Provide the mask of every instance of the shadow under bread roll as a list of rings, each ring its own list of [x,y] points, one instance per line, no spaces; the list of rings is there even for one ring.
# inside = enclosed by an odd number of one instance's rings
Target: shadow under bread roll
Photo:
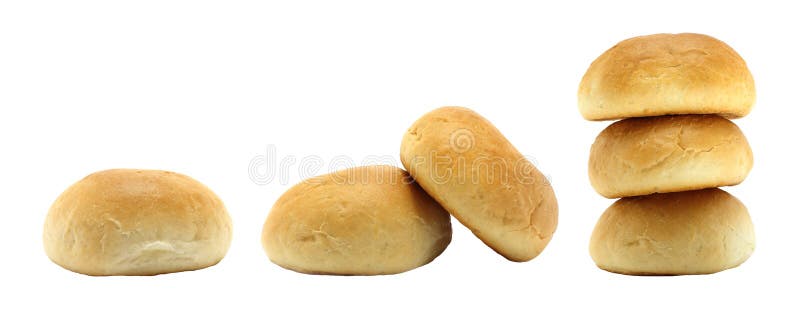
[[[114,169],[94,173],[72,185],[59,196],[50,209],[45,222],[43,235],[45,251],[53,262],[72,271],[88,275],[151,275],[200,269],[215,265],[224,257],[230,245],[232,234],[231,220],[221,200],[206,186],[187,176],[172,172],[156,170]]]
[[[401,273],[426,264],[442,253],[451,240],[452,232],[449,214],[422,190],[404,170],[391,166],[365,166],[347,169],[309,179],[292,187],[279,198],[268,215],[262,231],[262,244],[270,260],[279,266],[302,273],[341,275],[372,275]]]

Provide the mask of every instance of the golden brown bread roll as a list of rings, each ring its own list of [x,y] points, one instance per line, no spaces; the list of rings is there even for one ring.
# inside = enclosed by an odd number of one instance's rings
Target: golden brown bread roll
[[[745,179],[753,165],[753,156],[747,140],[738,127],[730,121],[717,115],[678,115],[627,119],[615,122],[600,133],[591,148],[589,163],[589,175],[591,183],[597,192],[608,198],[612,198],[701,189],[705,188],[738,184]]]
[[[263,227],[262,244],[271,261],[282,267],[302,273],[346,275],[371,275],[400,273],[426,264],[441,254],[451,240],[450,216],[412,180],[404,170],[391,166],[367,166],[348,169],[309,179],[294,186],[281,196],[274,205]]]
[[[605,120],[638,117],[680,114],[719,114],[730,118],[741,117],[749,113],[755,100],[754,81],[744,61],[733,49],[723,42],[706,35],[684,33],[680,34],[660,34],[630,38],[619,43],[604,53],[593,62],[585,74],[579,86],[578,101],[580,111],[584,118],[590,120]]]
[[[47,255],[57,264],[72,271],[89,275],[151,275],[199,269],[211,266],[219,262],[225,255],[231,242],[232,226],[230,218],[221,200],[209,189],[199,182],[187,176],[173,172],[154,170],[113,169],[94,173],[75,183],[60,195],[51,207],[46,219],[44,229],[44,245]]]
[[[591,238],[590,253],[599,268],[612,272],[634,275],[666,275],[709,274],[736,267],[748,259],[755,247],[755,237],[752,223],[746,208],[739,200],[722,190],[714,188],[702,190],[624,198],[617,201],[605,211],[597,223]]]
[[[558,213],[556,198],[549,182],[490,122],[471,110],[460,107],[442,107],[423,116],[410,127],[402,140],[400,156],[404,166],[420,185],[448,211],[492,249],[512,261],[527,261],[537,256],[549,242],[556,228]]]

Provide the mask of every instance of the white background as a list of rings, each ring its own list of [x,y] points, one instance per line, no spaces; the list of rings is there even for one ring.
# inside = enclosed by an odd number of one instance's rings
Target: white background
[[[426,310],[437,309],[501,310],[602,309],[636,310],[797,308],[798,243],[797,165],[799,44],[797,9],[760,2],[703,4],[698,1],[671,1],[652,6],[637,2],[548,3],[490,1],[155,1],[3,1],[0,5],[0,185],[2,197],[0,281],[3,289],[0,310],[35,309],[140,311],[153,310]],[[749,206],[759,241],[753,257],[739,268],[708,276],[634,277],[613,274],[597,269],[588,255],[588,240],[596,219],[611,202],[595,193],[586,177],[589,146],[607,123],[583,121],[576,107],[576,85],[592,60],[623,38],[661,32],[701,32],[726,41],[745,58],[757,82],[758,101],[751,115],[736,121],[749,139],[757,161],[745,183],[726,189]],[[560,224],[552,242],[538,258],[526,263],[511,263],[493,252],[454,220],[454,241],[433,263],[401,275],[373,277],[309,276],[284,270],[270,263],[260,247],[260,228],[274,200],[302,176],[290,166],[286,180],[257,185],[248,177],[248,163],[274,145],[278,158],[318,156],[327,161],[341,154],[359,163],[369,155],[397,157],[401,137],[409,125],[423,113],[443,105],[469,106],[493,122],[524,154],[534,157],[540,170],[552,178],[560,206]],[[163,169],[185,173],[207,184],[224,200],[235,223],[233,245],[223,262],[206,270],[149,277],[88,277],[67,271],[48,261],[41,244],[42,223],[49,205],[67,186],[94,171],[117,167]]]

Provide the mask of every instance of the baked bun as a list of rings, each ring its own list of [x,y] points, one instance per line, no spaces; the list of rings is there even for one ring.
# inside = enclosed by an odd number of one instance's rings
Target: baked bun
[[[47,254],[53,262],[71,271],[89,275],[151,275],[199,269],[214,265],[224,257],[230,245],[232,234],[231,220],[221,200],[206,186],[187,176],[173,172],[154,170],[114,169],[94,173],[72,185],[58,197],[47,215],[44,228],[44,246]]]
[[[599,268],[612,272],[634,275],[668,275],[709,274],[736,267],[748,259],[755,247],[755,237],[752,223],[746,208],[739,200],[722,190],[714,188],[701,190],[626,198],[620,199],[610,206],[600,218],[592,234],[589,253]]]
[[[282,267],[302,273],[344,275],[365,275],[394,274],[410,270],[428,263],[441,254],[451,240],[452,233],[449,215],[412,180],[404,170],[392,166],[368,166],[348,169],[309,179],[294,186],[281,196],[274,205],[263,227],[262,244],[271,261]]]
[[[558,213],[556,198],[549,182],[490,122],[471,110],[459,107],[442,107],[423,116],[414,123],[403,137],[400,155],[402,163],[423,189],[486,244],[500,254],[512,261],[528,261],[537,256],[549,242],[556,228]]]
[[[681,34],[660,34],[636,37],[622,41],[604,53],[593,62],[583,77],[578,92],[579,109],[584,118],[590,120],[604,120],[678,114],[719,114],[731,118],[743,117],[749,113],[755,100],[754,81],[743,59],[730,47],[723,42],[706,35],[685,33]]]
[[[597,192],[608,198],[613,198],[701,189],[705,188],[738,184],[744,180],[753,165],[753,156],[748,142],[738,127],[730,121],[717,115],[679,115],[675,116],[648,117],[627,119],[615,122],[600,133],[591,148],[589,163],[589,174],[590,182]]]

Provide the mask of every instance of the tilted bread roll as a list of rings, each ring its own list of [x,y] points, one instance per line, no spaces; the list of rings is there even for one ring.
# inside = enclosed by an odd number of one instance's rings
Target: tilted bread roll
[[[552,237],[557,225],[558,209],[556,198],[550,183],[490,122],[471,110],[459,107],[442,107],[422,116],[409,128],[402,140],[400,157],[404,166],[421,186],[448,211],[492,249],[512,261],[528,261],[540,254]]]

